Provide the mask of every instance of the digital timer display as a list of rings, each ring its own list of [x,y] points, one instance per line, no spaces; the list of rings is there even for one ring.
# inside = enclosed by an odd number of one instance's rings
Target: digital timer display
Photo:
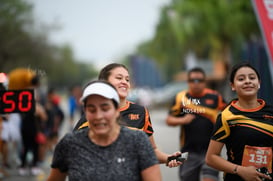
[[[35,103],[34,90],[28,89],[24,89],[26,90],[1,90],[0,93],[0,113],[2,114],[9,113],[13,113],[18,112],[16,113],[29,112],[34,112],[35,110]]]

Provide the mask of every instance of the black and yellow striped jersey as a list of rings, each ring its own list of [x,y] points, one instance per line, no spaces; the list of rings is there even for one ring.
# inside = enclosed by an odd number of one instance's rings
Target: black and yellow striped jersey
[[[273,106],[267,105],[264,100],[259,99],[260,106],[254,109],[243,109],[239,108],[236,104],[237,100],[233,100],[230,105],[225,108],[221,114],[219,114],[213,133],[212,139],[217,141],[222,142],[226,145],[227,150],[227,154],[228,160],[236,164],[242,165],[242,161],[247,147],[263,148],[267,148],[271,149],[271,163],[269,163],[269,167],[272,168],[272,158],[273,136]]]

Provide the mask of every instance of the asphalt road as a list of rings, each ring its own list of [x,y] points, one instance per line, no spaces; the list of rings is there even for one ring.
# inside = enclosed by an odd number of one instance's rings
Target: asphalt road
[[[165,109],[153,109],[155,110],[150,110],[150,114],[154,130],[154,136],[157,146],[161,151],[166,153],[169,154],[179,151],[179,127],[170,127],[165,124],[165,119],[167,115],[167,110]],[[167,167],[163,164],[160,164],[163,181],[179,181],[178,172],[178,168],[171,168]]]

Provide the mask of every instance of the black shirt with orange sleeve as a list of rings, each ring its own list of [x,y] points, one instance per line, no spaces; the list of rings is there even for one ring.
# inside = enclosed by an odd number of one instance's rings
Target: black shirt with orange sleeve
[[[151,136],[153,133],[154,132],[150,118],[150,116],[149,111],[145,107],[134,103],[129,101],[126,101],[126,105],[123,107],[119,108],[119,109],[121,116],[121,125],[127,126],[128,128],[132,129],[141,130],[145,132],[148,136]],[[73,130],[74,131],[88,126],[88,122],[86,120],[84,114],[79,121],[77,123]]]
[[[185,152],[206,153],[211,136],[218,113],[223,110],[226,104],[221,95],[216,91],[211,89],[205,88],[202,94],[198,96],[194,96],[190,94],[187,90],[177,93],[174,99],[172,106],[170,107],[169,114],[176,117],[182,117],[188,114],[194,114],[195,116],[191,123],[185,125],[181,125],[180,141],[181,151]]]

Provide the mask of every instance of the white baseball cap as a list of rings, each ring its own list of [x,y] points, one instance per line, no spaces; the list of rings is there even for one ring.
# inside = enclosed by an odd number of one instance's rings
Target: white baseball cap
[[[118,105],[120,102],[120,100],[117,92],[116,89],[107,83],[102,81],[96,81],[92,82],[84,88],[82,97],[79,100],[83,102],[88,96],[93,95],[99,95],[109,99],[113,99]]]

